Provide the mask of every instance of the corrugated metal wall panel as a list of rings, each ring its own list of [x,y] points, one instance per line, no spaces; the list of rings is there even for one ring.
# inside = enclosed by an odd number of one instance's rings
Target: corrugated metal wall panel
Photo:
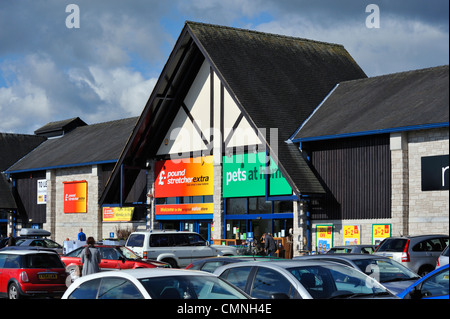
[[[328,194],[324,198],[312,201],[312,219],[360,219],[391,218],[391,166],[389,142],[389,135],[374,135],[376,136],[351,138],[305,143],[302,148],[310,154],[312,164],[326,187]]]

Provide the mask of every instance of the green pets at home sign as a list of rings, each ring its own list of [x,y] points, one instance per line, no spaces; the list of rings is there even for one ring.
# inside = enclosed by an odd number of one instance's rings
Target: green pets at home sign
[[[270,196],[288,195],[292,195],[292,190],[276,164],[271,159],[269,169],[269,174],[266,174],[265,152],[260,153],[251,153],[234,155],[230,157],[226,156],[223,157],[223,197],[240,197],[265,196],[266,184],[266,178],[269,178]]]

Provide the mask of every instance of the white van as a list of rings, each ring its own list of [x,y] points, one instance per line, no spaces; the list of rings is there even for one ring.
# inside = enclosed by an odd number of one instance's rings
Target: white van
[[[138,255],[145,259],[151,259],[161,261],[168,263],[174,268],[183,268],[190,264],[194,259],[218,256],[230,256],[237,255],[237,250],[235,247],[215,245],[211,245],[200,235],[194,232],[158,230],[144,231],[133,232],[129,237],[125,246],[133,251]]]

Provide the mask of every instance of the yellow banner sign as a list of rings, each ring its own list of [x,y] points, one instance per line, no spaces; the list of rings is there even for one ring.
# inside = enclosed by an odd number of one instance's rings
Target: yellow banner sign
[[[127,221],[131,221],[134,211],[134,207],[103,207],[103,221],[106,222],[114,222]]]
[[[346,245],[357,245],[361,243],[361,237],[360,230],[358,225],[344,225],[343,228],[343,233],[344,231],[343,238],[343,244]]]
[[[373,245],[377,245],[386,238],[391,237],[391,225],[389,224],[375,224],[371,226],[373,231],[372,230]]]

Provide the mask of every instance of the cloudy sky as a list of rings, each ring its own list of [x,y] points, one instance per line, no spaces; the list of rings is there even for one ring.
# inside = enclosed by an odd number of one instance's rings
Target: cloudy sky
[[[0,132],[31,134],[38,128],[49,122],[78,117],[90,124],[140,115],[159,75],[186,20],[230,26],[342,44],[367,74],[372,76],[449,64],[449,0],[204,0],[0,0]],[[375,19],[377,12],[366,9],[369,4],[377,4],[379,11],[379,20]],[[76,14],[69,4],[76,4],[79,9],[79,26],[75,18]]]

